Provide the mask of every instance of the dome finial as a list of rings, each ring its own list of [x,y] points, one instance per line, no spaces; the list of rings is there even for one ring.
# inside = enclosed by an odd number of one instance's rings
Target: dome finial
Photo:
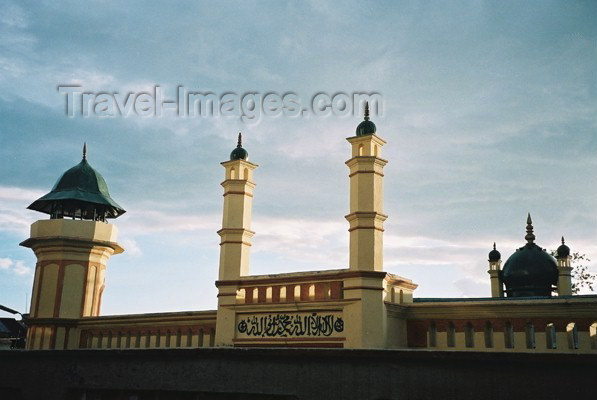
[[[238,137],[237,147],[239,148],[242,147],[242,134],[243,133],[239,132]]]
[[[83,160],[86,160],[87,152],[86,142],[84,142],[83,151]]]
[[[527,240],[528,244],[532,244],[534,242],[535,238],[533,231],[532,219],[531,218],[530,213],[528,213],[527,222],[526,233],[525,240]]]
[[[565,244],[565,240],[563,236],[562,235],[561,242],[563,246]]]
[[[370,116],[369,107],[368,100],[365,105],[364,120],[366,121],[370,120],[369,114]]]
[[[493,245],[493,250],[496,250],[496,242],[494,242]]]

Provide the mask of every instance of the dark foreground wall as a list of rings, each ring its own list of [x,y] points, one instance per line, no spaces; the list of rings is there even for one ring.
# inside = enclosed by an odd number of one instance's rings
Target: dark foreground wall
[[[418,350],[399,350],[249,349],[219,349],[96,350],[42,351],[4,351],[0,353],[0,400],[103,399],[150,400],[181,399],[361,399],[483,399],[572,399],[594,395],[597,379],[597,355],[446,352]]]

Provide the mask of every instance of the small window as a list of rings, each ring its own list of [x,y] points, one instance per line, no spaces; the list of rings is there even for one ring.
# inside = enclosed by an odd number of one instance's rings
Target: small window
[[[574,350],[579,348],[578,331],[577,327],[575,323],[569,323],[566,328],[567,332],[568,343],[569,349]]]
[[[505,348],[509,348],[510,349],[514,348],[515,345],[514,340],[514,333],[512,324],[510,322],[506,322],[504,326],[504,332]]]
[[[555,327],[553,323],[549,323],[546,327],[546,345],[547,349],[555,349],[557,348],[556,337],[556,332]]]
[[[535,329],[533,324],[529,322],[525,325],[525,327],[526,345],[527,349],[534,349],[536,348],[535,335]]]
[[[465,346],[468,348],[474,348],[474,328],[471,322],[468,322],[465,327]]]
[[[589,331],[590,337],[591,349],[596,350],[597,350],[597,322],[595,322],[590,326]]]
[[[448,347],[454,347],[455,345],[455,327],[453,323],[451,322],[449,322],[447,330],[447,343]]]
[[[493,328],[491,322],[487,321],[485,324],[484,335],[485,343],[485,347],[488,348],[492,348],[494,347],[493,338]]]
[[[429,347],[437,347],[437,328],[435,322],[432,321],[429,326]]]

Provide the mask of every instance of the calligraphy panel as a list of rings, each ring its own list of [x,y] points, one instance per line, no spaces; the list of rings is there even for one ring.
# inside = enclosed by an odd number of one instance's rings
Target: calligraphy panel
[[[301,313],[278,313],[248,314],[238,314],[236,324],[236,338],[253,338],[328,337],[336,337],[343,336],[344,327],[344,323],[341,312],[305,312]]]

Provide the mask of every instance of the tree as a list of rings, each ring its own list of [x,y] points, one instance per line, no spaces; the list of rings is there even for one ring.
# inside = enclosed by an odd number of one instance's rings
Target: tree
[[[585,264],[591,261],[586,255],[578,252],[571,253],[571,261],[572,271],[571,275],[572,279],[572,294],[579,294],[581,289],[587,289],[592,292],[597,284],[597,274],[589,272],[588,268]],[[551,255],[555,257],[557,254],[557,250],[552,250]]]

